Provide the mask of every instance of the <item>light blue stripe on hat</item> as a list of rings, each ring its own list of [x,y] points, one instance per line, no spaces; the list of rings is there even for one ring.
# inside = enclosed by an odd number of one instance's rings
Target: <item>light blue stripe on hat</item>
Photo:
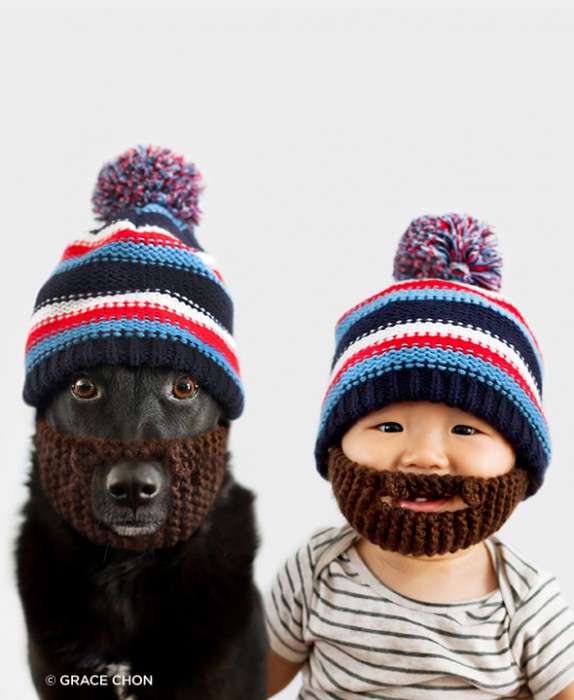
[[[353,325],[363,318],[383,307],[394,302],[419,301],[447,301],[479,306],[494,311],[498,314],[512,321],[529,341],[539,366],[540,373],[542,373],[542,359],[534,338],[531,332],[518,316],[499,304],[475,292],[470,287],[459,290],[451,289],[440,289],[429,285],[429,287],[412,289],[407,288],[385,293],[366,303],[342,319],[335,332],[337,345]]]
[[[26,355],[26,371],[30,372],[36,365],[55,353],[75,345],[82,344],[89,340],[117,337],[130,337],[155,338],[179,342],[194,347],[222,368],[233,380],[239,389],[243,393],[239,377],[222,353],[202,341],[185,329],[167,322],[152,321],[141,319],[115,319],[117,320],[101,321],[79,326],[60,332],[41,341],[32,347]]]
[[[80,256],[61,261],[54,271],[54,275],[89,264],[101,262],[119,262],[162,266],[179,269],[188,269],[213,281],[228,295],[228,291],[211,269],[194,252],[189,249],[160,245],[153,245],[128,241],[117,241],[107,243]]]
[[[489,362],[470,354],[443,348],[424,347],[402,348],[371,356],[349,367],[330,391],[326,397],[322,408],[319,432],[322,431],[331,413],[343,395],[353,387],[371,380],[386,373],[408,369],[424,368],[442,372],[455,372],[492,386],[494,390],[503,395],[518,408],[536,433],[545,453],[550,457],[550,440],[547,425],[542,413],[524,390],[512,377]]]

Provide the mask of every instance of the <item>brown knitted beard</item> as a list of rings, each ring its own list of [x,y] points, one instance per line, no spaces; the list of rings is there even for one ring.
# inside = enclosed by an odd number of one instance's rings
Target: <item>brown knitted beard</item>
[[[504,475],[488,478],[412,474],[403,472],[381,471],[359,465],[349,460],[340,448],[332,448],[329,453],[328,474],[339,508],[351,526],[372,543],[384,549],[415,556],[432,556],[467,548],[488,538],[502,526],[525,495],[528,485],[528,476],[526,470],[516,467]],[[423,513],[395,507],[381,499],[386,496],[396,499],[412,499],[422,495],[434,500],[459,495],[468,507],[452,512],[438,512]]]
[[[53,507],[68,524],[93,543],[122,549],[137,550],[171,546],[190,537],[204,519],[218,492],[225,474],[228,427],[222,427],[189,439],[161,439],[125,441],[67,435],[55,432],[44,420],[37,420],[35,442],[42,486]],[[139,537],[122,536],[105,528],[93,515],[91,486],[93,470],[100,465],[111,465],[123,461],[160,461],[172,477],[169,493],[169,511],[165,522],[152,534]]]

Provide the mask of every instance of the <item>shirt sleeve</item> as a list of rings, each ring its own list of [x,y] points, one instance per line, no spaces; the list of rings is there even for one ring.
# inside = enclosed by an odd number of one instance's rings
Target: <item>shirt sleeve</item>
[[[306,637],[306,628],[308,620],[313,586],[314,564],[311,545],[309,544],[300,549],[294,556],[290,558],[280,570],[265,601],[267,625],[271,647],[277,654],[291,662],[299,663],[307,659],[310,653],[311,643]]]
[[[513,623],[512,638],[514,643],[518,643],[521,662],[530,691],[536,700],[548,700],[574,681],[574,616],[562,594],[558,581],[550,575],[541,575],[529,595],[517,611]]]

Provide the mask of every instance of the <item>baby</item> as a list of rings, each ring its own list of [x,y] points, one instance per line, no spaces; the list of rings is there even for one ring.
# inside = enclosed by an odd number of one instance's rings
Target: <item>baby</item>
[[[395,284],[351,309],[338,323],[331,381],[324,401],[316,449],[317,470],[329,480],[347,525],[320,531],[280,570],[266,603],[271,646],[268,697],[280,691],[301,669],[303,682],[298,699],[398,698],[405,700],[496,698],[574,699],[574,618],[555,580],[494,536],[521,500],[534,494],[542,484],[550,454],[548,429],[541,406],[541,357],[535,338],[517,308],[499,294],[501,262],[493,232],[476,219],[454,215],[415,219],[402,237],[395,261]]]

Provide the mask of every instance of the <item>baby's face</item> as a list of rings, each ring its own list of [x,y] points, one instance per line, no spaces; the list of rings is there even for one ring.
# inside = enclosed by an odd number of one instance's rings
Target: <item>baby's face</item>
[[[503,436],[486,422],[463,410],[429,402],[402,402],[389,405],[358,420],[344,435],[341,446],[347,458],[356,463],[379,470],[407,471],[411,473],[468,476],[488,478],[504,474],[511,470],[515,463],[515,452]],[[440,502],[429,502],[424,499],[395,505],[417,511],[434,511],[457,510],[466,506],[459,496]]]

